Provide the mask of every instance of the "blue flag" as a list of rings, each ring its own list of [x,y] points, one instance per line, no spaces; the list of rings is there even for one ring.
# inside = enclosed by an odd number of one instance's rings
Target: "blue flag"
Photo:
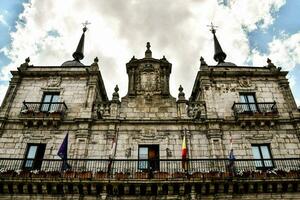
[[[229,159],[230,161],[234,161],[235,159],[234,152],[233,154],[233,149],[230,150]]]
[[[68,142],[68,133],[67,133],[64,139],[62,144],[61,145],[57,154],[58,156],[64,160],[67,159]]]
[[[57,154],[60,158],[62,158],[63,161],[62,166],[62,170],[66,170],[71,168],[71,167],[67,162],[67,158],[68,158],[67,154],[68,148],[68,133],[67,133],[61,145]]]

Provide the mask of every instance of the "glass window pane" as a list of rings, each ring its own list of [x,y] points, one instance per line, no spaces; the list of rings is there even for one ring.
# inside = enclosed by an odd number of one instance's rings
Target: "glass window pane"
[[[247,95],[248,101],[250,103],[255,103],[255,100],[254,95],[250,94],[252,95]]]
[[[30,168],[33,167],[33,160],[26,160],[25,166],[26,168]]]
[[[37,148],[37,146],[30,146],[26,157],[28,159],[34,159],[36,154]],[[29,168],[33,166],[33,160],[26,160],[25,165],[26,168]]]
[[[261,156],[260,155],[258,146],[252,146],[252,150],[254,159],[261,159]]]
[[[263,159],[271,159],[270,151],[269,150],[268,146],[261,146],[261,148]],[[273,165],[272,161],[270,160],[265,160],[264,163],[265,167],[272,167]]]
[[[48,94],[44,96],[43,101],[44,102],[50,102],[51,100],[52,95]]]
[[[271,158],[268,146],[261,146],[262,155],[264,159],[271,159]]]
[[[246,96],[244,95],[240,95],[240,102],[242,103],[246,103]]]
[[[52,102],[59,102],[59,95],[53,95]]]
[[[53,112],[59,111],[59,104],[53,103],[55,104],[51,104],[49,110],[50,113]]]
[[[148,159],[148,148],[146,147],[140,147],[139,152],[139,158],[142,159]]]
[[[148,159],[148,147],[140,147],[139,150],[139,159]],[[139,161],[139,169],[147,169],[148,167],[148,161]]]
[[[30,146],[29,149],[27,156],[28,159],[34,159],[36,154],[37,148],[37,146]]]
[[[46,103],[48,104],[42,104],[41,107],[41,111],[48,111],[49,107],[50,104]]]
[[[252,150],[254,159],[261,159],[260,152],[259,151],[259,147],[257,146],[252,146]],[[258,167],[262,167],[263,165],[262,161],[257,161],[259,160],[255,161],[255,166]]]

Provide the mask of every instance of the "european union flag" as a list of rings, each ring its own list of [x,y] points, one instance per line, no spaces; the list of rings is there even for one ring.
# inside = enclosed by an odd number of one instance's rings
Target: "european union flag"
[[[68,148],[68,133],[67,133],[61,145],[57,154],[61,159],[62,157],[63,162],[62,166],[62,170],[66,170],[71,168],[71,167],[67,162],[67,158],[68,158],[67,154]]]

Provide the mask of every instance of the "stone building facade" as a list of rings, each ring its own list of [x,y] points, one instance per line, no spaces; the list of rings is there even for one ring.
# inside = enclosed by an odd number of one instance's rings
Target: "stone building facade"
[[[12,77],[0,110],[0,166],[1,172],[0,199],[72,199],[210,199],[300,199],[300,163],[299,122],[300,116],[286,77],[288,73],[275,66],[269,59],[267,66],[261,67],[238,66],[225,60],[226,56],[221,47],[213,29],[216,65],[207,65],[202,57],[191,95],[187,99],[180,85],[177,99],[171,96],[169,86],[172,65],[165,57],[154,59],[148,42],[144,58],[138,59],[134,57],[126,64],[128,79],[128,91],[126,96],[120,98],[116,87],[111,100],[109,100],[98,64],[98,57],[90,66],[83,65],[80,61],[83,57],[84,32],[73,56],[74,60],[68,61],[59,66],[32,66],[28,58],[16,71],[12,71]],[[57,152],[68,132],[68,156],[69,170],[60,170],[61,161]],[[185,138],[187,146],[189,163],[186,169],[182,164],[182,143]],[[100,171],[108,174],[98,179],[95,174]],[[46,175],[51,171],[59,171],[60,175]],[[146,173],[145,177],[133,175],[138,172]],[[232,148],[234,159],[227,159]],[[87,179],[80,175],[84,172],[89,172]],[[271,176],[278,169],[284,176],[277,172],[278,176]],[[116,176],[119,172],[124,174],[123,178]],[[44,172],[40,177],[33,174]],[[263,178],[255,175],[259,171]],[[234,167],[229,168],[234,161]],[[19,170],[17,174],[11,171]]]

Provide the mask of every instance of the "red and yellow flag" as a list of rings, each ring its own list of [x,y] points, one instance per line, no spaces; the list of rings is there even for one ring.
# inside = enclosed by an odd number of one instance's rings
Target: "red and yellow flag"
[[[187,154],[186,139],[184,134],[182,144],[182,159],[186,159],[187,158]]]
[[[184,134],[182,144],[182,168],[185,170],[187,170],[187,164],[188,166],[187,157],[187,153],[186,138]]]

